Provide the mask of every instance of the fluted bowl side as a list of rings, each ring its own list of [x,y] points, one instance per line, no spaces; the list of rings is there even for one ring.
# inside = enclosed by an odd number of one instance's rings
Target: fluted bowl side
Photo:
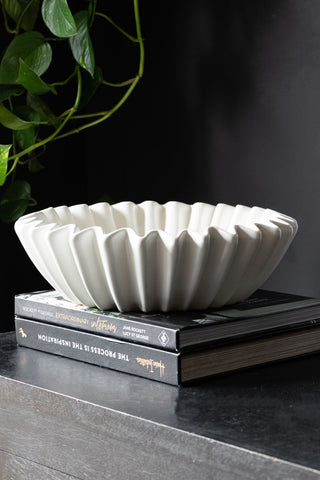
[[[144,311],[202,309],[221,306],[243,300],[263,284],[282,258],[297,232],[297,222],[292,218],[270,209],[238,205],[234,207],[224,204],[211,205],[203,203],[189,205],[179,202],[169,202],[163,205],[153,201],[147,201],[142,203],[124,202],[113,205],[100,203],[89,206],[84,204],[71,206],[52,207],[21,217],[15,224],[16,233],[33,263],[54,289],[60,292],[63,297],[73,302],[105,309],[117,308],[121,311],[138,310]]]

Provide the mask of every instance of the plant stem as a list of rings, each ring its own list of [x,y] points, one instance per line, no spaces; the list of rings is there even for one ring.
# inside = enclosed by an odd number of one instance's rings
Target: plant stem
[[[143,75],[144,69],[144,60],[145,60],[143,39],[141,33],[139,10],[139,0],[133,0],[137,37],[136,41],[139,43],[140,53],[138,72],[135,78],[130,80],[130,85],[129,87],[119,101],[115,104],[113,108],[107,111],[84,115],[74,115],[78,107],[80,101],[82,88],[81,74],[78,66],[76,69],[78,84],[77,95],[74,105],[70,109],[63,113],[60,117],[65,117],[55,132],[43,140],[8,158],[8,160],[14,160],[14,163],[7,175],[9,175],[14,169],[18,162],[19,158],[32,151],[52,141],[64,138],[80,132],[85,129],[89,128],[103,122],[107,119],[121,107],[129,97],[133,91]],[[58,134],[70,119],[90,118],[92,116],[99,116],[100,118],[86,124],[82,125],[75,129],[59,135]]]
[[[54,87],[57,86],[62,86],[67,84],[77,73],[77,66],[74,70],[65,80],[58,82],[51,83],[50,86]]]
[[[111,111],[104,111],[102,112],[98,112],[86,114],[74,115],[72,116],[71,120],[77,120],[86,118],[90,118],[94,117],[103,116],[110,112]]]
[[[8,177],[15,169],[18,163],[19,159],[20,158],[16,158],[9,171],[7,171],[6,176]],[[13,158],[15,157],[11,157],[11,160]],[[8,159],[9,161],[10,159],[10,158]]]
[[[2,1],[1,1],[3,17],[4,17],[4,24],[6,29],[8,33],[13,34],[17,34],[18,32],[19,31],[13,30],[9,27],[8,20],[5,8]]]
[[[134,89],[141,77],[137,76],[134,81],[120,100],[115,106],[104,115],[100,118],[94,121],[79,127],[63,134],[56,137],[55,138],[54,140],[56,140],[64,138],[73,134],[79,133],[83,130],[91,127],[103,122],[104,121],[108,118],[120,108],[130,95]]]
[[[99,16],[105,19],[110,23],[119,31],[129,39],[134,42],[137,43],[138,41],[139,40],[128,33],[114,22],[110,17],[105,14],[100,12],[96,12],[95,15],[98,16]]]
[[[91,127],[103,122],[119,109],[125,102],[131,94],[140,80],[143,75],[144,69],[144,62],[145,58],[143,41],[141,33],[140,19],[139,12],[139,0],[133,0],[134,6],[135,23],[136,23],[137,38],[139,43],[140,51],[140,58],[139,62],[138,73],[125,93],[116,105],[110,110],[102,114],[101,118],[72,130],[61,135],[55,137],[54,140],[61,139],[74,134],[79,133],[83,130]]]
[[[32,145],[19,153],[8,158],[8,160],[14,160],[13,166],[17,165],[18,160],[23,156],[31,152],[40,147],[45,145],[49,142],[54,140],[66,124],[70,118],[77,109],[80,101],[82,88],[82,82],[81,77],[80,68],[77,68],[77,74],[78,84],[76,98],[73,107],[70,108],[69,112],[64,119],[53,133],[43,140],[36,143],[36,144]],[[12,172],[13,167],[12,167],[7,174],[7,176]]]
[[[135,79],[134,77],[123,82],[118,83],[114,83],[108,82],[104,80],[103,79],[102,84],[113,87],[122,87],[132,84]]]
[[[13,156],[17,155],[16,154],[16,141],[14,133],[14,131],[13,130],[11,134],[12,136],[12,146]],[[14,182],[16,174],[15,166],[17,165],[18,160],[18,158],[16,162],[14,162],[13,170],[12,168],[9,173],[6,174],[9,175],[12,171],[12,177],[11,181]],[[12,100],[10,97],[8,100],[10,111],[13,112],[13,109]]]
[[[96,10],[97,0],[91,0],[91,2],[89,8],[89,26],[89,30],[92,27],[96,13]]]
[[[134,2],[134,9],[136,26],[137,36],[139,44],[140,52],[140,58],[138,74],[141,78],[142,77],[144,70],[144,66],[145,56],[144,45],[141,30],[140,20],[139,9],[139,0],[133,0]]]
[[[29,201],[29,202],[28,206],[36,206],[38,204],[37,200],[31,197]]]
[[[45,36],[44,41],[49,42],[64,42],[66,39],[63,37],[46,37]]]
[[[30,7],[34,1],[35,0],[30,0],[25,7],[21,13],[18,19],[16,26],[16,30],[18,33],[23,19],[23,18],[27,11]]]

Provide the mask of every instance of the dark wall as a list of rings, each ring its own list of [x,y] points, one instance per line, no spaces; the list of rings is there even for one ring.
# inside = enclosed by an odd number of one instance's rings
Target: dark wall
[[[35,176],[26,177],[32,182],[32,196],[39,202],[34,209],[41,209],[49,206],[70,205],[87,201],[87,192],[86,169],[83,141],[79,138],[75,149],[71,141],[66,141],[62,144],[54,143],[48,151],[44,161],[46,168]],[[1,314],[0,331],[5,331],[14,328],[13,317],[13,298],[16,293],[26,292],[48,288],[48,285],[30,261],[20,243],[14,231],[13,225],[0,223],[1,253],[1,286],[0,290]]]
[[[144,78],[123,108],[104,124],[77,137],[77,141],[56,143],[48,155],[50,167],[38,177],[34,188],[41,208],[51,205],[94,202],[105,192],[115,201],[153,199],[163,203],[169,200],[236,203],[269,207],[297,218],[300,228],[291,248],[266,285],[270,288],[320,296],[318,248],[320,233],[316,218],[320,195],[319,186],[320,166],[320,3],[316,0],[208,0],[165,2],[141,1],[142,30],[145,39],[146,59]],[[43,288],[44,282],[24,254],[10,227],[0,226],[4,252],[4,277],[1,300],[4,307],[2,330],[12,327],[12,313],[8,309],[14,292]],[[138,48],[107,27],[99,35],[98,62],[105,60],[104,75],[107,80],[120,81],[131,77],[137,70]],[[129,2],[113,2],[109,15],[132,31],[133,25]],[[118,93],[108,90],[96,99],[96,109],[107,108]]]
[[[115,200],[135,200],[153,199],[163,202],[169,200],[239,203],[272,208],[298,219],[300,229],[289,252],[265,286],[305,294],[320,295],[318,248],[320,231],[315,217],[320,200],[320,3],[316,0],[220,0],[183,0],[165,5],[161,2],[141,2],[146,51],[145,78],[121,113],[106,125],[88,133],[92,158],[101,153],[105,160],[103,167],[105,175],[96,176],[94,170],[89,173],[89,196],[94,199],[95,189],[106,189]]]

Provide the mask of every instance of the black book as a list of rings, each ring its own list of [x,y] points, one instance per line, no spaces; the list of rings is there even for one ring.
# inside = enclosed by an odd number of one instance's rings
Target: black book
[[[312,353],[320,350],[320,325],[261,337],[249,340],[234,342],[217,342],[209,347],[201,350],[174,352],[131,342],[127,342],[114,338],[28,319],[16,317],[15,321],[17,341],[19,345],[85,362],[174,385],[179,385],[196,379],[290,358]]]
[[[173,351],[178,351],[195,348],[202,348],[212,342],[231,340],[235,341],[302,328],[314,325],[320,317],[320,299],[263,290],[259,290],[246,301],[220,309],[212,310],[162,313],[158,312],[147,313],[137,312],[121,313],[117,311],[104,311],[75,304],[65,300],[55,291],[49,290],[16,295],[15,300],[15,314],[21,317],[38,320],[51,324],[93,333],[105,335],[112,338]]]

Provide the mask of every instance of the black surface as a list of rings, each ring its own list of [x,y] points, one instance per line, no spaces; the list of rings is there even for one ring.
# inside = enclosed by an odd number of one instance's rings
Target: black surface
[[[234,445],[320,470],[320,417],[319,412],[320,390],[320,355],[315,355],[242,372],[213,378],[180,388],[162,384],[134,376],[113,371],[21,347],[16,347],[13,334],[2,334],[0,338],[0,375],[132,415]]]

